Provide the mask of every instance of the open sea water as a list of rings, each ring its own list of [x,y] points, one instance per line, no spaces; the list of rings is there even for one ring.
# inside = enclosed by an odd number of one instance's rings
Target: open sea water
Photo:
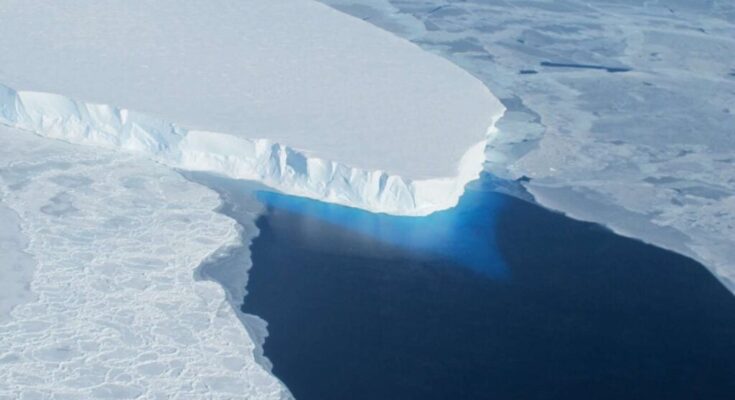
[[[273,372],[301,399],[735,399],[735,297],[702,266],[689,258],[617,235],[597,225],[576,221],[516,198],[493,192],[487,176],[470,187],[456,208],[421,218],[387,216],[265,191],[256,194],[267,210],[257,221],[260,233],[251,246],[253,263],[242,310],[268,321],[268,335],[263,348],[273,365]]]

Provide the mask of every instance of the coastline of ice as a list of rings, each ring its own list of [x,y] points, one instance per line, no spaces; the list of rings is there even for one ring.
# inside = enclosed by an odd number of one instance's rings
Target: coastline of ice
[[[256,315],[242,313],[243,300],[246,296],[250,270],[252,266],[251,243],[260,234],[255,222],[264,210],[264,205],[255,198],[255,191],[266,189],[262,185],[252,181],[238,180],[216,174],[199,172],[186,172],[182,171],[182,175],[189,181],[203,186],[217,193],[221,202],[216,212],[235,221],[240,235],[238,242],[233,245],[224,247],[203,262],[197,269],[197,276],[216,282],[224,288],[227,300],[255,345],[253,352],[256,361],[268,371],[272,371],[272,363],[264,354],[263,346],[268,335],[267,322]]]
[[[497,125],[499,131],[487,150],[487,171],[500,178],[520,180],[540,204],[584,220],[600,223],[618,232],[694,258],[711,270],[731,291],[735,292],[735,77],[735,5],[728,1],[695,2],[675,0],[645,3],[623,0],[532,2],[480,1],[448,2],[437,0],[320,0],[339,9],[414,42],[426,50],[444,56],[482,80],[508,109]]]
[[[494,124],[501,114],[494,114],[486,138],[471,146],[460,159],[454,176],[414,180],[380,170],[366,170],[312,156],[266,139],[251,139],[228,134],[187,129],[166,121],[130,110],[103,105],[85,103],[54,94],[18,91],[0,85],[0,124],[25,130],[47,137],[66,141],[72,143],[120,150],[144,156],[170,167],[193,171],[206,171],[219,173],[237,179],[255,180],[287,193],[379,212],[406,215],[423,215],[455,205],[463,192],[466,184],[479,176],[484,162],[484,149],[495,133]]]
[[[237,398],[290,399],[289,391],[258,361],[258,344],[251,339],[227,301],[226,293],[218,283],[195,279],[197,266],[221,248],[238,244],[240,237],[234,221],[214,211],[220,203],[217,193],[186,180],[171,169],[141,157],[94,148],[87,148],[44,138],[15,129],[0,127],[0,190],[3,194],[1,205],[20,215],[19,224],[28,242],[24,250],[37,263],[30,287],[33,297],[15,305],[8,320],[0,320],[0,398]],[[4,272],[9,260],[3,259]]]
[[[379,212],[420,216],[455,205],[466,184],[482,172],[484,149],[505,109],[480,81],[451,63],[364,22],[309,0],[274,2],[220,0],[182,4],[170,0],[65,4],[13,1],[0,11],[0,51],[7,56],[0,70],[0,146],[1,204],[19,215],[21,232],[12,231],[36,265],[29,298],[14,304],[0,336],[0,398],[122,398],[291,398],[287,388],[273,376],[262,352],[265,322],[238,311],[247,271],[227,276],[227,286],[206,280],[228,271],[207,269],[206,264],[235,249],[245,249],[255,231],[214,211],[220,200],[211,190],[185,180],[172,169],[215,172],[233,178],[255,180],[285,192]]]
[[[173,0],[58,4],[52,1],[14,2],[0,11],[0,53],[7,55],[0,71],[0,114],[6,124],[68,141],[147,153],[157,161],[177,168],[218,172],[237,178],[256,179],[285,192],[380,212],[418,215],[453,206],[467,181],[477,178],[484,160],[482,148],[505,109],[483,84],[461,68],[405,40],[312,0],[275,2],[219,0],[188,3],[186,7]]]

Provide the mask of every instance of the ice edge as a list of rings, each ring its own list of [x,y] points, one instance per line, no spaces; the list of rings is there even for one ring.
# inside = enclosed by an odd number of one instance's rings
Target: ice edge
[[[383,171],[362,169],[311,156],[282,144],[266,139],[250,139],[221,133],[187,129],[146,114],[107,105],[87,103],[56,94],[30,91],[18,91],[0,84],[0,123],[44,136],[77,144],[103,147],[143,155],[164,165],[185,170],[214,172],[233,178],[259,181],[265,185],[285,193],[382,213],[411,216],[421,216],[455,206],[463,193],[465,185],[479,177],[485,161],[485,145],[497,135],[496,123],[504,113],[504,108],[487,111],[495,114],[483,140],[470,147],[459,161],[457,176],[413,180]]]

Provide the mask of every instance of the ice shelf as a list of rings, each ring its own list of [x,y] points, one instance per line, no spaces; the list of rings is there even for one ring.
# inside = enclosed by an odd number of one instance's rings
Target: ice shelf
[[[610,0],[561,0],[517,4],[489,1],[447,2],[443,0],[320,0],[343,11],[386,29],[454,62],[482,80],[508,109],[498,126],[499,133],[487,150],[487,170],[498,178],[522,180],[537,202],[573,217],[603,224],[620,234],[632,237],[690,256],[703,263],[735,294],[735,97],[735,4],[732,0],[643,2]]]
[[[133,2],[109,1],[60,5],[52,1],[14,3],[0,10],[0,53],[5,55],[1,70],[0,123],[71,142],[127,150],[148,155],[157,161],[177,168],[213,171],[233,177],[258,180],[285,192],[385,213],[422,215],[455,205],[465,185],[482,171],[484,146],[504,108],[481,82],[451,63],[393,35],[311,0],[273,2],[223,0],[187,3],[137,0]]]

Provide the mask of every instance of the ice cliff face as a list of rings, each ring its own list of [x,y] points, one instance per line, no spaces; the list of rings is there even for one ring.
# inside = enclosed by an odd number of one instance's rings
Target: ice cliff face
[[[390,33],[312,0],[265,1],[253,0],[215,0],[187,2],[186,7],[176,0],[149,0],[66,3],[62,6],[53,1],[24,2],[14,0],[0,11],[0,53],[5,55],[0,70],[0,83],[21,93],[5,90],[2,104],[12,125],[68,140],[153,154],[157,161],[180,168],[209,169],[230,175],[261,180],[285,191],[378,211],[418,215],[452,205],[463,183],[479,169],[480,151],[462,158],[469,149],[486,139],[486,132],[504,108],[481,81],[452,63]],[[29,92],[57,93],[66,98]],[[200,131],[227,133],[211,136]]]
[[[735,4],[732,0],[639,2],[611,0],[559,0],[552,2],[525,2],[519,7],[492,1],[447,2],[439,0],[320,0],[420,45],[423,49],[444,56],[482,80],[509,110],[498,126],[500,134],[487,151],[489,173],[504,179],[528,178],[524,185],[540,204],[579,219],[600,223],[623,235],[633,237],[698,259],[735,293],[735,72],[733,63],[735,51]]]
[[[86,103],[55,94],[36,92],[18,91],[0,84],[0,123],[71,143],[115,149],[144,155],[164,165],[185,170],[214,172],[238,179],[256,180],[286,193],[379,212],[402,215],[424,215],[454,206],[463,192],[465,185],[478,177],[483,168],[485,144],[496,133],[494,125],[503,113],[495,109],[492,125],[488,127],[487,138],[469,148],[460,161],[456,176],[418,180],[412,180],[383,171],[362,169],[312,156],[283,144],[266,139],[253,139],[222,133],[186,129],[173,123],[138,112],[106,105]]]

